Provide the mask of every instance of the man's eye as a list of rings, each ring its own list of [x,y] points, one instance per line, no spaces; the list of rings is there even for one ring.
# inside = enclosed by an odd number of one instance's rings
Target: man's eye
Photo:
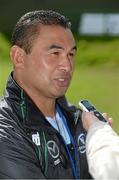
[[[57,55],[59,55],[59,52],[55,51],[57,52],[53,52],[52,54]]]
[[[69,53],[70,58],[71,57],[74,57],[74,54],[73,53]]]

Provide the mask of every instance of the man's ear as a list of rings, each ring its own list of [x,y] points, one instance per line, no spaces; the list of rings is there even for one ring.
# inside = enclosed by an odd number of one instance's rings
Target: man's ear
[[[11,47],[10,54],[11,59],[14,66],[14,67],[19,68],[23,68],[24,66],[24,59],[25,51],[23,49],[16,45],[15,45]]]

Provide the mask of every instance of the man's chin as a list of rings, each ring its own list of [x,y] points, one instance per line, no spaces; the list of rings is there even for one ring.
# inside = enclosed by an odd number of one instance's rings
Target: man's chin
[[[60,93],[55,96],[56,99],[61,97],[65,95],[66,94],[66,90],[65,92]]]
[[[59,88],[61,89],[57,88],[55,89],[54,94],[55,98],[59,98],[65,95],[67,91],[68,87],[66,88]]]

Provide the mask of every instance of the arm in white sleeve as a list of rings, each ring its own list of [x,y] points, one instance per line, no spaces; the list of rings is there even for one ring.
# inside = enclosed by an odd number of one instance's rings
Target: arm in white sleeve
[[[99,121],[100,122],[96,122],[92,125],[90,127],[88,131],[86,142],[86,150],[89,167],[89,170],[92,175],[94,178],[103,180],[104,179],[119,179],[119,137],[110,126],[106,123]]]

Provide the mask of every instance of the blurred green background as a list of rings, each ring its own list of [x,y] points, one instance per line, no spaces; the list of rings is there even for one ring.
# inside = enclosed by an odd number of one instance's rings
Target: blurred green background
[[[69,89],[66,95],[69,101],[74,104],[78,106],[79,100],[83,99],[87,99],[91,101],[101,112],[106,112],[114,118],[113,126],[115,130],[119,133],[119,37],[110,37],[106,36],[100,37],[83,37],[79,36],[78,31],[78,27],[81,14],[86,12],[107,13],[118,13],[119,9],[119,0],[89,0],[91,1],[83,0],[59,0],[61,1],[53,0],[0,0],[0,63],[0,96],[2,96],[7,79],[9,74],[12,69],[12,66],[9,55],[10,46],[10,39],[12,30],[16,22],[20,16],[27,12],[31,10],[38,9],[52,9],[64,14],[71,19],[72,25],[72,29],[77,41],[78,50],[77,54],[75,58],[75,72]]]

